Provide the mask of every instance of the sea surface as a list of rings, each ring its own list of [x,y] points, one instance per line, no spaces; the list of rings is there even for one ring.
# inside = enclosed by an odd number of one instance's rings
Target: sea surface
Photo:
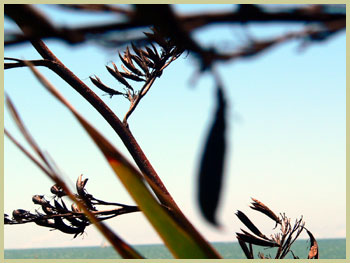
[[[53,248],[31,249],[4,249],[5,259],[115,259],[120,257],[114,250],[112,247],[69,247],[67,248]],[[321,259],[346,259],[346,239],[321,239],[317,240],[319,245],[319,254]],[[145,257],[155,259],[169,259],[173,258],[170,253],[164,245],[157,244],[155,245],[134,245],[135,249]],[[245,257],[238,243],[236,242],[222,242],[212,244],[225,259],[244,259]],[[300,258],[307,258],[310,243],[306,240],[297,240],[292,247],[294,254]],[[254,252],[257,254],[259,250],[266,255],[274,255],[274,249],[263,249],[258,247],[254,247]],[[291,254],[290,256],[286,258],[292,258]]]

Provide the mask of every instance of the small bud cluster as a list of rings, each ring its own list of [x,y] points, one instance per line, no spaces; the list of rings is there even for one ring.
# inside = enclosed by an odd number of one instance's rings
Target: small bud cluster
[[[45,199],[44,195],[34,195],[32,198],[33,203],[40,206],[42,212],[36,210],[35,213],[22,209],[17,209],[12,212],[12,218],[9,218],[9,215],[5,214],[4,220],[4,224],[12,225],[17,224],[21,224],[33,222],[40,226],[52,228],[68,234],[73,234],[74,238],[84,233],[85,228],[91,223],[77,205],[73,203],[70,208],[68,208],[62,197],[66,196],[66,194],[60,186],[56,184],[51,187],[50,191],[54,196],[51,202]],[[85,187],[88,179],[82,180],[82,174],[77,178],[76,187],[77,192],[76,197],[85,204],[85,205],[96,217],[98,221],[109,219],[122,214],[139,211],[138,207],[134,206],[130,206],[118,203],[112,203],[103,201],[95,198],[86,191]],[[111,205],[118,206],[119,208],[101,211],[96,208],[97,205]]]

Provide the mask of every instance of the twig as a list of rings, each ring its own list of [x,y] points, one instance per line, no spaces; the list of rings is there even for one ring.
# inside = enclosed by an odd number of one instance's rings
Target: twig
[[[28,62],[35,66],[43,66],[49,68],[53,66],[53,62],[49,60],[44,59],[38,60],[23,60],[15,58],[5,57],[4,56],[4,60],[16,61],[18,63],[4,63],[4,69],[9,69],[21,67],[27,67],[28,64],[25,63],[29,63]]]
[[[294,23],[317,22],[324,22],[341,19],[345,21],[345,14],[339,13],[332,14],[322,10],[323,4],[319,11],[310,11],[310,9],[304,7],[287,9],[283,11],[268,12],[261,8],[259,14],[247,12],[243,14],[239,12],[228,12],[206,13],[187,15],[182,15],[176,14],[178,20],[185,30],[189,32],[213,24],[218,23],[239,24],[243,21],[246,23],[264,23],[283,22]],[[66,41],[71,44],[84,42],[87,38],[71,38],[71,36],[82,36],[94,34],[98,35],[114,31],[123,31],[152,25],[151,21],[146,21],[136,18],[134,12],[127,11],[124,9],[114,10],[129,16],[130,21],[124,22],[117,22],[94,26],[87,26],[72,28],[61,28],[55,25],[55,30],[44,30],[39,33],[32,33],[25,36],[17,34],[5,34],[9,40],[5,41],[5,46],[30,41],[34,39],[55,38],[59,38]],[[109,12],[111,7],[101,8],[96,7],[106,5],[65,5],[68,7],[73,7],[79,10],[87,10],[94,11]],[[26,10],[22,11],[17,8],[16,12],[20,15],[25,16],[31,16],[31,10]],[[5,14],[8,9],[9,5],[5,5]],[[157,8],[154,4],[152,8]],[[153,10],[153,14],[158,13]]]

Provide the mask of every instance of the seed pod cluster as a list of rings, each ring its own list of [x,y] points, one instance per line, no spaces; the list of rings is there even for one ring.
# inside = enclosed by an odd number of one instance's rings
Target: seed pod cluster
[[[239,219],[252,233],[241,229],[241,233],[236,233],[236,237],[245,255],[249,259],[254,259],[253,245],[267,248],[276,247],[276,255],[273,257],[269,255],[265,255],[259,251],[258,256],[261,259],[269,258],[282,259],[286,257],[290,253],[294,259],[298,259],[291,249],[292,244],[297,240],[302,231],[306,230],[310,238],[311,245],[308,258],[318,258],[318,245],[312,234],[305,228],[305,224],[302,217],[295,221],[294,225],[291,224],[291,220],[282,213],[280,218],[268,207],[257,199],[252,198],[253,202],[250,208],[259,212],[265,215],[274,221],[276,224],[280,226],[280,232],[272,235],[268,237],[260,232],[260,231],[253,223],[243,212],[239,211],[236,214]]]
[[[142,82],[146,84],[149,83],[152,78],[159,77],[162,73],[163,69],[172,61],[179,57],[182,52],[172,44],[172,41],[163,38],[163,37],[156,29],[152,29],[152,33],[144,33],[149,41],[149,47],[147,46],[143,49],[136,47],[132,42],[131,47],[133,54],[128,46],[122,55],[119,51],[118,55],[122,63],[121,66],[122,71],[112,62],[113,67],[106,66],[107,71],[121,84],[125,87],[124,92],[118,91],[107,86],[96,76],[94,78],[90,76],[90,79],[95,86],[110,95],[111,97],[115,95],[122,95],[132,102],[136,99],[138,93],[134,89],[130,84],[129,81]],[[157,43],[160,48],[160,53],[157,49],[153,43]]]
[[[34,195],[32,198],[32,202],[36,205],[40,206],[42,213],[35,209],[35,213],[22,209],[17,209],[12,212],[12,218],[10,218],[8,214],[4,214],[4,224],[10,225],[28,223],[32,222],[40,226],[56,229],[64,233],[73,234],[74,238],[84,233],[85,228],[91,224],[89,220],[75,203],[71,204],[70,210],[62,198],[66,195],[60,186],[55,185],[50,188],[50,192],[54,194],[54,199],[51,201],[46,200],[44,195]],[[83,179],[82,174],[77,178],[76,187],[77,192],[76,197],[83,202],[88,209],[95,214],[96,218],[100,221],[112,218],[119,215],[127,213],[135,212],[140,210],[135,206],[130,206],[117,203],[111,203],[94,198],[93,195],[89,194],[85,189],[88,179]],[[98,205],[112,205],[120,207],[120,208],[104,211],[100,211],[95,207]]]

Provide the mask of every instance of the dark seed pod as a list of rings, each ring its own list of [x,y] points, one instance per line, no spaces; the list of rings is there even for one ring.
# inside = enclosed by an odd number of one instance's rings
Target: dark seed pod
[[[84,175],[80,175],[77,180],[76,185],[77,192],[79,196],[85,196],[85,189],[84,189],[86,184],[88,180],[88,178],[87,178],[83,180],[82,181],[82,176]]]
[[[88,225],[90,223],[85,223],[88,222],[87,218],[84,216],[83,216],[80,218],[84,220],[81,220],[77,218],[72,215],[70,216],[65,217],[65,219],[69,221],[73,226],[82,226],[80,225],[84,224]],[[72,211],[75,212],[77,209],[77,207],[72,205],[75,205],[73,204],[70,206],[72,207]],[[62,199],[62,204],[67,211],[68,211],[67,207],[66,206],[63,202],[63,200]],[[87,182],[87,179],[86,180]]]
[[[62,188],[61,186],[60,188],[60,186],[56,184],[54,185],[50,188],[51,193],[52,193],[58,197],[59,197],[59,198],[67,195]]]
[[[133,55],[131,55],[131,57],[136,63],[144,72],[147,75],[145,76],[149,76],[149,72],[148,68],[146,64],[140,57]]]
[[[54,205],[56,209],[59,213],[65,213],[67,212],[67,208],[66,210],[61,204],[59,204],[57,200],[54,200]]]
[[[157,32],[153,29],[152,28],[153,34],[151,33],[144,32],[144,33],[150,41],[151,41],[155,42],[165,50],[167,50],[169,49],[169,45],[165,39]]]
[[[36,216],[32,214],[28,211],[21,209],[17,209],[15,210],[14,210],[12,214],[13,218],[17,221],[22,221],[24,219],[31,219],[36,217]]]
[[[122,95],[123,93],[108,87],[100,81],[100,79],[96,76],[94,77],[97,79],[95,79],[91,77],[90,78],[90,79],[94,85],[103,91],[108,93],[110,96],[117,95]]]
[[[35,204],[49,206],[49,202],[44,198],[44,195],[34,195],[32,198],[33,203]]]
[[[132,48],[136,55],[141,58],[141,49],[138,49],[132,42],[131,44]]]
[[[133,89],[130,85],[122,76],[118,70],[116,65],[113,63],[112,63],[114,67],[114,70],[111,68],[107,66],[106,67],[109,73],[118,80],[118,81],[129,89],[133,90]]]
[[[128,75],[131,75],[132,74],[122,63],[121,66],[124,71],[125,72],[120,72],[123,77],[123,74],[121,73],[124,73]]]
[[[134,66],[130,57],[130,54],[129,49],[127,49],[125,54],[124,58],[122,57],[120,53],[118,53],[121,60],[126,67],[130,70],[137,75],[141,75],[139,76],[145,75]]]
[[[217,91],[217,109],[214,117],[214,121],[210,127],[209,132],[201,159],[198,180],[198,198],[201,211],[205,219],[213,225],[217,225],[215,215],[220,196],[222,182],[224,169],[224,164],[226,145],[226,137],[225,133],[226,129],[226,104],[222,88],[218,86]]]
[[[50,206],[51,207],[43,206],[42,205],[42,210],[44,211],[46,215],[51,215],[56,214],[55,209],[54,211],[54,207]]]
[[[126,78],[139,82],[145,82],[145,79],[139,77],[133,74],[129,74],[124,72],[120,72],[121,75],[125,78]]]
[[[55,225],[54,223],[55,228],[61,231],[62,232],[69,234],[75,234],[74,239],[78,234],[82,234],[84,232],[86,225],[84,224],[79,227],[72,227],[68,225],[63,222],[62,218],[58,217],[55,217],[54,219]]]
[[[236,215],[244,225],[256,235],[264,239],[268,240],[268,238],[263,234],[260,231],[251,221],[244,213],[238,210],[236,214]]]
[[[311,244],[308,256],[308,259],[318,259],[319,257],[319,253],[318,244],[316,240],[310,231],[305,228],[306,231],[309,236]]]
[[[39,219],[34,220],[35,224],[38,224],[36,225],[47,227],[54,228],[55,224],[47,219],[41,218],[37,218]]]
[[[155,55],[159,58],[160,58],[160,57],[156,48],[151,42],[150,44],[152,47]]]
[[[253,198],[252,197],[253,203],[252,201],[252,206],[249,207],[260,212],[264,214],[276,222],[276,225],[280,223],[281,221],[281,219],[271,210],[264,204],[258,200]]]
[[[13,222],[10,218],[9,219],[7,214],[4,214],[4,224],[10,224]]]
[[[147,52],[149,56],[148,56],[154,63],[156,66],[160,61],[160,57],[152,51],[153,50],[147,47],[146,48]]]
[[[242,232],[244,232],[244,234],[240,233],[236,233],[236,234],[242,241],[253,244],[253,245],[269,247],[279,247],[277,246],[279,245],[274,242],[269,241],[258,238],[248,233],[241,229]]]
[[[69,211],[63,199],[61,199],[61,203],[65,211]]]
[[[146,51],[142,50],[141,56],[143,61],[145,62],[148,67],[155,68],[155,64],[149,59],[148,58],[148,53]]]

